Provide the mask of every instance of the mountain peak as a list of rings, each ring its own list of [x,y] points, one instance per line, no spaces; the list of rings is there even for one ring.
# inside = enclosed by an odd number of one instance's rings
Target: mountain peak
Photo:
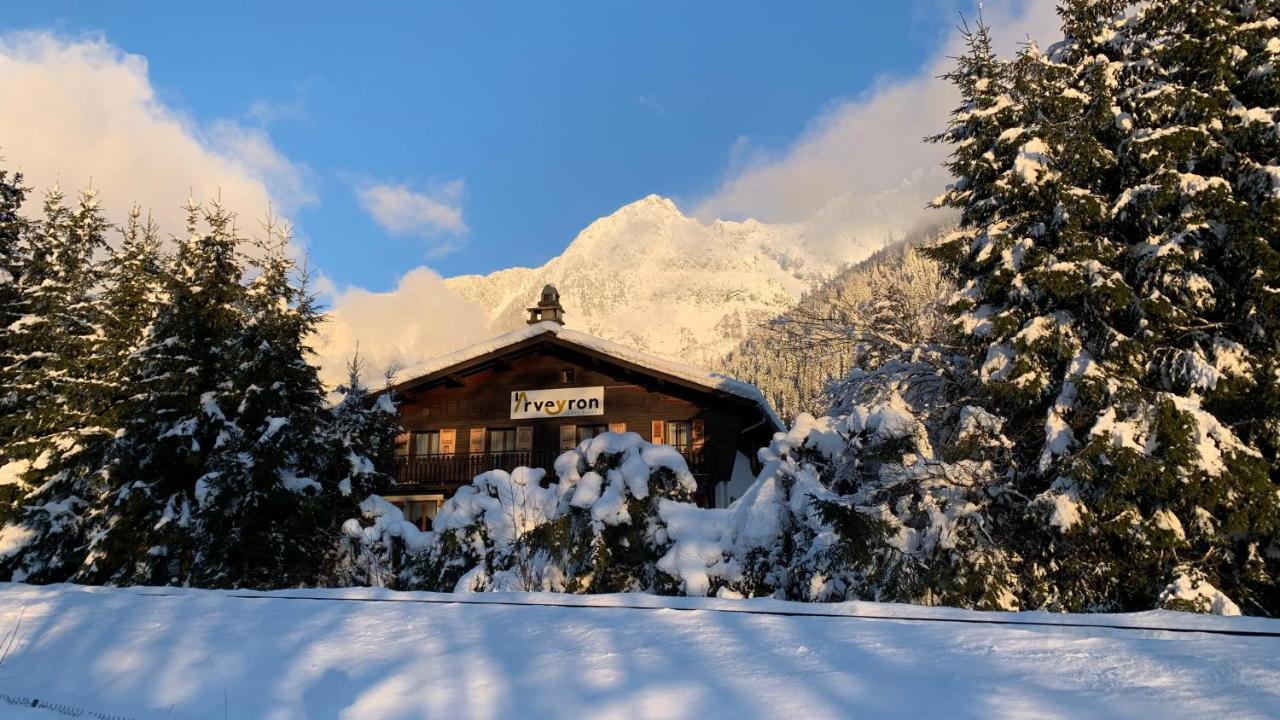
[[[611,216],[640,213],[649,214],[674,214],[683,217],[683,214],[678,207],[671,199],[655,194],[649,194],[643,198],[623,206],[614,212]]]

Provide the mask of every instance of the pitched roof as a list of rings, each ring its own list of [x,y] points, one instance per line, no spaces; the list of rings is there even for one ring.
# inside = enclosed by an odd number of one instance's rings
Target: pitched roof
[[[603,355],[625,364],[643,368],[705,390],[721,392],[756,404],[777,429],[785,428],[761,391],[754,385],[730,376],[658,357],[609,341],[567,328],[556,322],[545,321],[529,325],[412,367],[403,369],[400,374],[407,379],[396,383],[395,387],[404,388],[461,365],[493,355],[500,355],[503,350],[542,339],[557,341],[561,344],[575,346],[596,355]]]

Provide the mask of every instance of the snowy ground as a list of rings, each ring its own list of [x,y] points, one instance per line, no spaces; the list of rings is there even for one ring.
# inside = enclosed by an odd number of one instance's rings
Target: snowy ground
[[[17,627],[17,639],[0,668],[0,695],[31,698],[128,718],[179,718],[660,717],[664,718],[765,717],[1280,717],[1280,638],[1080,626],[1090,624],[1280,633],[1280,620],[1196,616],[1165,612],[1120,616],[1011,615],[864,603],[824,605],[641,596],[484,595],[461,596],[369,590],[299,591],[272,594],[0,584],[0,641]],[[55,711],[18,708],[0,700],[0,717],[41,720],[65,718]],[[1073,627],[947,622],[941,620],[994,620],[1077,624]],[[837,617],[762,614],[773,611],[841,614]]]

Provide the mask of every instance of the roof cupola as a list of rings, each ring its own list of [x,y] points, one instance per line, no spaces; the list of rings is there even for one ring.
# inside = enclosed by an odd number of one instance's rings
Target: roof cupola
[[[534,324],[545,321],[552,321],[564,326],[564,310],[559,300],[559,293],[553,284],[548,284],[543,287],[537,306],[528,308],[529,315],[528,324]]]

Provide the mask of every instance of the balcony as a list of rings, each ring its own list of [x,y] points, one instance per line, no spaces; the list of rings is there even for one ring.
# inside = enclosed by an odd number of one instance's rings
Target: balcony
[[[565,450],[527,450],[506,452],[402,455],[396,457],[395,476],[398,484],[430,488],[449,489],[469,483],[476,475],[490,470],[499,469],[509,471],[521,466],[546,469],[548,479],[554,479],[554,462]],[[700,480],[715,473],[710,461],[711,456],[706,449],[677,448],[685,458],[692,473]]]

